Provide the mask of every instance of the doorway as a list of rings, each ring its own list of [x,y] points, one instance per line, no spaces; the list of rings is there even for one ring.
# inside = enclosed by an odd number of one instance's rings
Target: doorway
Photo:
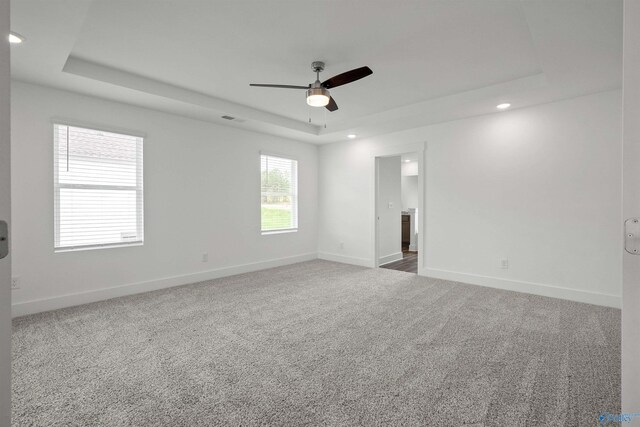
[[[420,154],[415,152],[396,155],[376,157],[376,265],[383,268],[418,274],[420,231],[419,230],[420,198]]]

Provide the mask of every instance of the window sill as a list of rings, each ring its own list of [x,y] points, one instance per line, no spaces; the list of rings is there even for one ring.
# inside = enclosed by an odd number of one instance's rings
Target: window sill
[[[102,249],[120,248],[129,247],[142,246],[145,244],[142,242],[134,242],[130,243],[125,243],[104,245],[86,246],[64,248],[66,247],[58,248],[54,248],[54,253],[76,252],[81,251],[95,250]]]
[[[294,233],[298,231],[298,229],[296,228],[294,229],[275,230],[267,231],[262,231],[261,234],[264,235],[284,234],[289,233]]]

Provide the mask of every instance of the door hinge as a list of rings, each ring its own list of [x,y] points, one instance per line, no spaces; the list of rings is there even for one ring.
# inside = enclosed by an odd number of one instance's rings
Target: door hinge
[[[640,218],[630,218],[625,221],[625,225],[624,229],[625,233],[625,250],[629,253],[635,255],[640,255]]]

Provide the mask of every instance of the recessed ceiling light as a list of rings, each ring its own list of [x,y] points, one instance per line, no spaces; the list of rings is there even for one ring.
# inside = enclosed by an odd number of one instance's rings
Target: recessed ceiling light
[[[23,42],[24,41],[24,37],[16,33],[12,32],[11,32],[8,37],[9,42],[13,44],[18,44]]]
[[[509,103],[502,103],[498,105],[497,104],[496,108],[502,110],[509,108],[512,105]]]
[[[350,139],[354,139],[358,136],[355,134],[349,134],[346,136]]]
[[[409,159],[404,160],[405,163],[411,162],[411,160]]]

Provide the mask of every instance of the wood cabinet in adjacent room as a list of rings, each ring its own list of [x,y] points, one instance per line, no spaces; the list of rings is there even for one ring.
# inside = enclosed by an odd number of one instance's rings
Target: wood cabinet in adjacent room
[[[403,247],[408,247],[410,244],[410,215],[401,214],[401,230],[402,236],[401,238]]]

